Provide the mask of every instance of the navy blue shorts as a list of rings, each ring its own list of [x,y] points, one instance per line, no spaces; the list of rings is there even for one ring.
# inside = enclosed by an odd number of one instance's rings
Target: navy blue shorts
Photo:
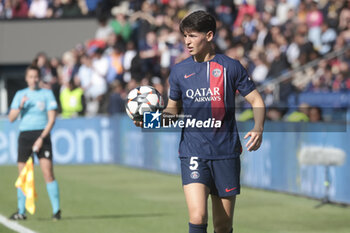
[[[181,157],[181,166],[182,184],[185,185],[192,183],[201,183],[207,186],[210,190],[210,194],[222,197],[234,196],[240,193],[240,170],[241,166],[240,162],[240,158],[225,159],[213,160],[203,159],[196,157]]]

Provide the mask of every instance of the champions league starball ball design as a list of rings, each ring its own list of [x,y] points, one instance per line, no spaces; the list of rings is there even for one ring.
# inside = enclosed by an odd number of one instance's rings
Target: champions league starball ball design
[[[146,112],[154,112],[158,110],[162,111],[164,107],[164,103],[163,99],[160,94],[154,87],[150,86],[139,86],[139,87],[132,89],[127,96],[126,111],[128,115],[132,120],[139,121],[143,120],[143,113]]]

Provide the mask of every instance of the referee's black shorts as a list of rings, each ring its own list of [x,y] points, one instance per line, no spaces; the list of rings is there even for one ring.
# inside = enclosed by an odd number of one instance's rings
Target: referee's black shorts
[[[32,148],[35,142],[40,136],[43,130],[35,130],[31,131],[22,131],[19,136],[18,141],[18,157],[17,162],[26,162],[28,159],[32,154],[33,153]],[[52,161],[52,147],[50,135],[49,135],[44,138],[42,148],[36,153],[38,158],[46,158]]]

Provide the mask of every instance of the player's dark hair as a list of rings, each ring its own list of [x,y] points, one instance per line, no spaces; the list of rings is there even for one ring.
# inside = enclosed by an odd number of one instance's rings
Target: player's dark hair
[[[183,33],[186,31],[194,31],[208,33],[206,32],[212,31],[215,36],[216,30],[216,21],[214,17],[210,14],[204,11],[200,10],[201,11],[196,11],[190,14],[184,18],[181,22],[179,27],[181,32]]]
[[[26,69],[26,75],[28,71],[31,70],[36,70],[38,74],[39,78],[41,78],[41,72],[38,66],[34,65],[29,65]]]

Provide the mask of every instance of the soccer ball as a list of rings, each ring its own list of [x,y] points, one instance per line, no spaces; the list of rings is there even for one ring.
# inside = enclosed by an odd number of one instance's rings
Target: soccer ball
[[[135,88],[129,92],[128,97],[127,95],[126,111],[129,117],[133,120],[138,121],[142,121],[144,112],[154,112],[158,110],[162,110],[164,107],[164,103],[163,99],[160,94],[154,87],[150,86],[140,86],[136,88]]]

